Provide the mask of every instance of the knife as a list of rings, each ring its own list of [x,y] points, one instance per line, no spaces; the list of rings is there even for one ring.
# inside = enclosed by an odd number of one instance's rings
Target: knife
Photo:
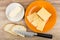
[[[30,37],[35,36],[47,38],[52,39],[53,36],[51,34],[47,34],[39,33],[30,32],[22,31],[15,30],[16,33],[24,35],[27,37]]]

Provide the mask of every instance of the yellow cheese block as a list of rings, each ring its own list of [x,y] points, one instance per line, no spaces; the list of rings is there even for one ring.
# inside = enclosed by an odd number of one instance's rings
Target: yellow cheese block
[[[27,20],[28,18],[29,22],[33,22],[35,20],[39,18],[37,14],[36,13],[35,11],[33,14],[27,16]]]
[[[41,31],[43,31],[45,24],[47,23],[45,22],[39,18],[35,20],[31,23],[37,28],[35,29],[37,29]]]
[[[43,7],[37,12],[37,16],[38,14],[43,20],[47,22],[51,15],[51,13],[50,13]]]
[[[21,8],[19,7],[17,7],[12,10],[11,11],[9,14],[9,17],[13,18],[16,17],[21,10]]]

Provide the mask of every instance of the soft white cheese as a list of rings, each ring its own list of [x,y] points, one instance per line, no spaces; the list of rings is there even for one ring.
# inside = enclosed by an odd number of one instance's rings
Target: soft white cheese
[[[19,15],[18,14],[20,11],[21,13],[22,8],[18,6],[18,7],[15,8],[11,10],[10,14],[9,12],[9,17],[13,18]]]

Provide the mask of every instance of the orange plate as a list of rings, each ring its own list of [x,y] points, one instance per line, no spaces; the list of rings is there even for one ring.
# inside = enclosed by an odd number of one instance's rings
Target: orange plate
[[[49,11],[52,15],[46,24],[42,32],[46,32],[53,28],[54,25],[56,21],[56,11],[54,7],[55,6],[52,6],[49,2],[43,1],[34,1],[36,2],[32,2],[28,7],[26,10],[25,17],[25,21],[27,25],[29,28],[30,29],[34,32],[41,33],[41,31],[36,29],[27,19],[27,16],[33,13],[33,12],[37,12],[39,10],[43,7]]]

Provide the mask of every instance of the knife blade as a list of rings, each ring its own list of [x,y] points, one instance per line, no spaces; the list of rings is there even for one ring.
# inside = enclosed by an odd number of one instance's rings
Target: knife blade
[[[15,32],[26,36],[27,37],[37,36],[40,37],[48,38],[52,39],[53,36],[51,34],[47,34],[39,33],[30,32],[22,31],[15,30]]]

